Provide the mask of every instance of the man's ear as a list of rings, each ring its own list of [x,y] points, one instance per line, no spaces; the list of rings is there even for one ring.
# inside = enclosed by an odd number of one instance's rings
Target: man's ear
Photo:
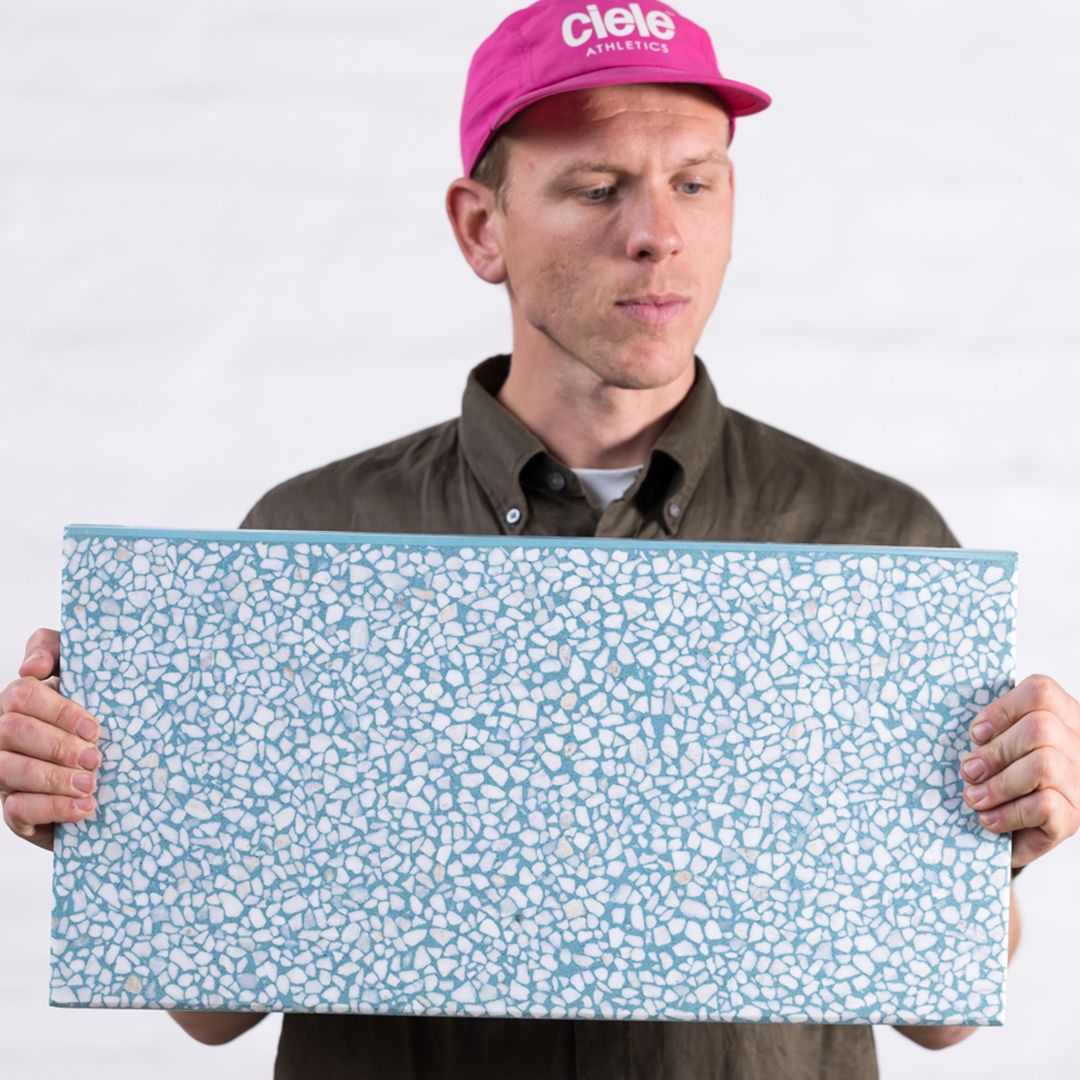
[[[477,276],[488,283],[497,284],[504,282],[507,277],[504,258],[501,251],[498,221],[498,210],[494,193],[484,185],[463,176],[452,182],[448,189],[445,202],[446,210],[459,247]]]

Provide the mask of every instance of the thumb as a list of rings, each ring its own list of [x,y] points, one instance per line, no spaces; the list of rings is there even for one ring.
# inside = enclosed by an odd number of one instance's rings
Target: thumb
[[[58,630],[44,629],[34,633],[28,641],[26,655],[19,669],[19,675],[45,679],[59,674],[60,636]]]

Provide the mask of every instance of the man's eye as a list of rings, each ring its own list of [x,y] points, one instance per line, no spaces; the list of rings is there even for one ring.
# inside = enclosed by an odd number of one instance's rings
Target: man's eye
[[[611,186],[599,186],[594,188],[585,190],[581,194],[585,201],[591,203],[601,203],[607,199],[608,193],[614,190]],[[681,187],[686,188],[695,188],[689,194],[696,195],[699,191],[707,186],[704,182],[682,182]]]
[[[606,194],[612,188],[605,186],[602,186],[587,190],[582,193],[587,202],[601,202]],[[601,193],[601,198],[590,198],[590,196],[597,193]]]

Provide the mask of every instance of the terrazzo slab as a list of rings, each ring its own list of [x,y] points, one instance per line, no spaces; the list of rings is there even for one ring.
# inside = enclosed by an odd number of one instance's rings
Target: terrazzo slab
[[[71,525],[63,540],[61,689],[103,721],[98,807],[89,819],[55,829],[50,1003],[65,1006],[778,1022],[1000,1025],[1004,1023],[1011,838],[985,830],[963,802],[959,766],[975,711],[1014,685],[1017,554],[1005,551],[569,538],[163,530]]]

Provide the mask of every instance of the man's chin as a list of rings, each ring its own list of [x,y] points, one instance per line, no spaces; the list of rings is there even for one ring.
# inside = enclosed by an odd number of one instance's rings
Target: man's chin
[[[624,389],[648,390],[661,388],[669,385],[684,375],[688,367],[692,368],[694,359],[692,348],[678,352],[668,347],[661,349],[628,345],[618,354],[607,356],[601,363],[588,365],[608,384]]]

